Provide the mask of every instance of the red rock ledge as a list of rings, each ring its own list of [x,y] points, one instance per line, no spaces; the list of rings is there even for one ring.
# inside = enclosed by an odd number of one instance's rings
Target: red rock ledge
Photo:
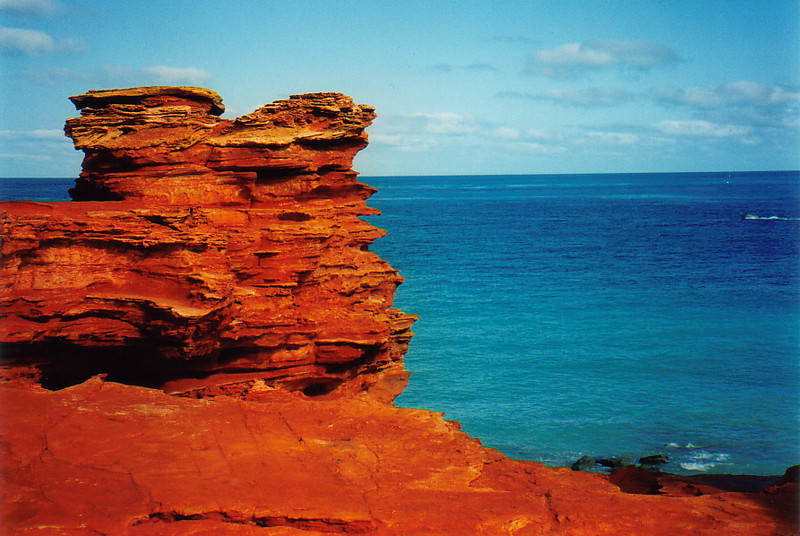
[[[72,98],[84,115],[68,121],[67,132],[87,155],[70,203],[3,203],[2,208],[3,269],[0,299],[0,339],[4,344],[0,394],[3,492],[2,535],[293,535],[354,534],[391,535],[729,535],[795,535],[797,484],[789,481],[757,493],[731,492],[711,484],[626,471],[609,477],[512,460],[468,437],[438,413],[394,407],[390,402],[406,383],[402,362],[413,318],[390,307],[399,275],[367,248],[382,233],[359,219],[372,189],[357,182],[350,168],[354,154],[366,145],[365,129],[375,112],[333,92],[292,97],[233,121],[218,118],[223,106],[217,94],[204,89],[155,87],[93,92]]]

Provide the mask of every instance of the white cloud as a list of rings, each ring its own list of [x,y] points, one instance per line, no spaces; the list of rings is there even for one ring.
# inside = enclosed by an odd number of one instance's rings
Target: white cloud
[[[621,146],[627,146],[636,144],[640,142],[641,138],[639,135],[631,133],[619,132],[595,131],[590,131],[583,134],[589,142],[597,142],[604,145]]]
[[[565,145],[569,143],[569,138],[558,132],[548,132],[537,129],[521,129],[505,126],[500,126],[481,130],[480,133],[487,138],[483,143],[497,142],[493,146],[506,148],[518,152],[543,155],[563,153],[568,150]]]
[[[51,141],[55,140],[59,141],[66,140],[64,132],[59,129],[34,129],[36,130],[22,131],[12,131],[6,130],[0,131],[0,139],[19,141]]]
[[[34,129],[36,130],[27,131],[28,136],[33,139],[42,140],[56,140],[61,141],[66,137],[63,130],[59,129]]]
[[[408,152],[425,152],[442,149],[446,147],[458,147],[463,149],[466,145],[478,143],[487,137],[491,137],[493,126],[480,122],[470,115],[451,112],[418,112],[409,114],[401,114],[380,116],[373,126],[369,129],[370,144],[390,147],[393,151]]]
[[[472,124],[471,118],[459,114],[448,112],[442,112],[438,113],[419,113],[413,114],[413,117],[422,119],[424,120],[423,131],[435,134],[469,134],[475,131],[475,127]]]
[[[63,52],[75,53],[82,52],[85,47],[80,43],[73,39],[62,39],[57,41],[46,33],[41,31],[21,28],[15,28],[0,26],[0,49],[6,53],[21,54],[32,56],[40,55],[44,53]]]
[[[606,40],[594,40],[581,43],[569,43],[555,48],[536,51],[530,60],[527,68],[528,72],[555,78],[572,78],[580,75],[588,70],[618,67],[641,69],[649,69],[657,66],[678,62],[678,55],[667,46],[644,41]]]
[[[55,0],[0,0],[0,11],[3,11],[19,15],[30,16],[53,16],[57,11],[59,6]]]
[[[800,104],[800,90],[782,86],[772,86],[749,81],[740,81],[722,85],[686,88],[680,88],[660,87],[653,90],[656,99],[664,103],[684,105],[705,109],[712,108],[736,106],[755,107],[768,107]]]
[[[89,82],[90,78],[85,75],[69,69],[58,67],[46,67],[44,68],[24,71],[20,73],[25,78],[35,83],[42,85],[47,85],[51,86],[61,84],[67,81],[74,81]]]
[[[38,162],[46,162],[52,160],[52,156],[48,155],[40,155],[29,153],[0,153],[0,159],[7,160],[21,160],[19,161],[29,162],[33,161]]]
[[[503,126],[492,129],[492,136],[501,139],[511,140],[518,139],[523,135],[518,129]]]
[[[74,152],[72,144],[61,129],[36,129],[22,131],[0,130],[0,145],[2,152],[0,159],[10,161],[35,162],[48,162],[55,161]]]
[[[458,135],[471,134],[477,130],[477,122],[469,115],[450,112],[442,112],[428,113],[418,112],[410,114],[386,117],[381,120],[379,129],[388,132],[405,132],[447,135]]]
[[[42,85],[55,85],[67,82],[80,82],[89,87],[126,86],[146,85],[155,83],[164,85],[179,84],[201,85],[211,79],[211,74],[206,71],[194,67],[178,68],[163,66],[155,66],[142,69],[135,69],[129,66],[111,65],[107,64],[99,68],[80,72],[60,67],[47,67],[24,71],[19,73],[32,82]]]
[[[371,145],[382,145],[391,147],[394,150],[401,152],[428,152],[434,145],[431,140],[405,134],[392,134],[370,133],[369,140]]]
[[[47,34],[41,31],[18,28],[0,27],[0,48],[12,52],[20,53],[28,55],[34,55],[45,52],[52,52],[56,50],[55,40]]]
[[[514,91],[503,91],[495,94],[496,97],[507,98],[530,100],[536,99],[537,97],[531,93]]]
[[[477,62],[463,65],[454,65],[447,63],[442,63],[432,66],[433,70],[445,73],[451,73],[457,71],[466,71],[474,73],[481,72],[496,72],[497,68],[489,63]]]
[[[600,106],[609,106],[619,104],[631,100],[632,96],[630,92],[621,89],[605,87],[589,88],[578,90],[568,90],[554,89],[538,93],[534,97],[540,99],[562,104],[587,107]]]
[[[210,80],[211,74],[204,70],[194,67],[174,67],[159,65],[157,66],[152,66],[142,69],[143,74],[158,83],[166,84],[183,83],[199,84]]]
[[[538,129],[527,129],[525,132],[525,136],[529,138],[543,140],[548,140],[554,137],[553,135],[545,131]]]
[[[557,145],[548,145],[535,142],[523,142],[516,145],[519,148],[526,152],[537,154],[555,154],[567,151],[565,147]]]
[[[674,136],[683,137],[710,137],[719,138],[737,136],[742,136],[752,133],[752,128],[734,125],[717,124],[703,120],[666,120],[651,125],[657,130],[662,133]]]

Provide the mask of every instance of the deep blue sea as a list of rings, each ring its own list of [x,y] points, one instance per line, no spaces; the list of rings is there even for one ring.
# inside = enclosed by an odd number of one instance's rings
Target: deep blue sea
[[[800,459],[800,172],[752,172],[738,173],[620,174],[496,176],[361,177],[380,190],[368,203],[384,213],[367,219],[390,233],[371,247],[407,278],[397,293],[396,306],[420,316],[406,361],[413,378],[397,404],[445,412],[446,418],[460,421],[465,431],[512,457],[539,461],[549,465],[569,465],[582,455],[638,457],[662,452],[671,458],[664,470],[681,473],[779,474]],[[0,199],[65,200],[70,179],[0,180]]]

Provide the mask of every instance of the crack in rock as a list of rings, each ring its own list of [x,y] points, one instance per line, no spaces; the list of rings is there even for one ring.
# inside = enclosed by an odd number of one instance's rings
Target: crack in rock
[[[335,534],[365,534],[374,533],[377,527],[374,521],[365,519],[347,520],[336,518],[314,518],[294,517],[277,515],[269,516],[246,515],[241,513],[225,511],[215,511],[189,514],[172,511],[150,513],[148,517],[135,520],[130,526],[137,526],[149,523],[172,523],[184,521],[210,521],[267,528],[278,527],[290,527],[298,530],[319,532]]]

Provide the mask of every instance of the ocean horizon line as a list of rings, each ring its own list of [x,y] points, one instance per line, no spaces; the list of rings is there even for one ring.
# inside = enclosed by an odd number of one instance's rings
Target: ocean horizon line
[[[669,175],[693,175],[758,174],[762,173],[775,174],[800,174],[800,169],[765,169],[761,170],[730,170],[708,171],[662,171],[642,172],[638,171],[632,172],[592,172],[570,173],[498,173],[486,174],[482,173],[476,174],[457,173],[453,174],[383,174],[379,175],[373,174],[359,173],[360,177],[390,178],[433,177],[447,178],[452,177],[518,177],[589,176],[603,175],[614,176],[646,176]],[[40,180],[49,179],[69,179],[74,177],[68,176],[37,176],[23,177],[10,175],[8,176],[0,176],[0,180],[11,179],[17,180],[22,179]]]

